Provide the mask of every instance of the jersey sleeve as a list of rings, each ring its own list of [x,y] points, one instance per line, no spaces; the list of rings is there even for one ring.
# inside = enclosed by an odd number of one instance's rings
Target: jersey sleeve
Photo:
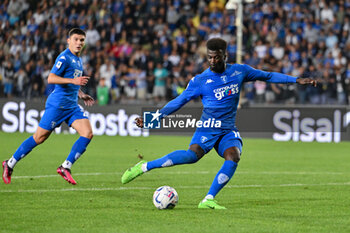
[[[296,83],[296,77],[291,76],[280,73],[274,72],[268,72],[260,70],[255,69],[247,65],[243,65],[246,73],[246,75],[244,79],[245,82],[254,81],[258,80],[267,82],[272,83]]]
[[[63,73],[67,65],[67,60],[65,56],[64,55],[60,55],[56,60],[54,66],[52,68],[50,73],[53,73],[57,75],[58,76],[63,77]]]
[[[180,95],[176,98],[172,100],[161,109],[160,112],[163,115],[159,116],[162,118],[167,116],[181,108],[184,105],[191,100],[199,96],[200,96],[200,85],[199,81],[197,77],[193,77],[189,83],[188,84],[187,88],[183,91],[181,95]]]

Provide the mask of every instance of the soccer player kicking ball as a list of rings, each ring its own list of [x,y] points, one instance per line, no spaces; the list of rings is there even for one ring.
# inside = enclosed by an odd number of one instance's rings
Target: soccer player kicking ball
[[[69,31],[67,42],[69,47],[58,56],[52,69],[48,77],[48,83],[56,84],[54,90],[47,99],[44,114],[34,135],[25,140],[9,160],[3,161],[3,172],[2,177],[4,182],[7,184],[11,183],[11,176],[16,163],[24,157],[34,148],[45,141],[50,135],[52,131],[64,121],[78,132],[80,136],[73,146],[69,155],[62,165],[57,168],[57,172],[66,180],[75,186],[76,182],[71,175],[71,166],[85,151],[93,136],[91,126],[87,116],[84,112],[83,108],[78,105],[78,97],[84,100],[85,105],[90,106],[94,105],[94,99],[80,90],[80,86],[86,85],[90,77],[83,76],[83,67],[82,60],[79,56],[84,46],[86,35],[84,31],[78,28],[74,28]]]
[[[316,86],[316,81],[309,78],[298,78],[279,73],[257,70],[247,65],[235,64],[228,64],[225,62],[226,58],[226,51],[227,43],[223,40],[219,38],[214,38],[207,41],[207,57],[210,67],[200,74],[195,76],[189,83],[185,91],[179,96],[170,102],[159,111],[160,118],[164,117],[176,111],[192,99],[200,96],[203,104],[203,112],[201,118],[202,122],[212,119],[221,120],[221,127],[208,129],[202,128],[197,128],[190,143],[189,150],[177,150],[161,158],[148,162],[142,161],[127,170],[121,178],[121,183],[126,184],[144,173],[156,168],[166,167],[175,165],[195,163],[200,159],[214,147],[218,154],[225,159],[223,165],[217,174],[205,198],[199,203],[198,208],[211,209],[226,209],[225,207],[218,204],[214,198],[223,187],[227,184],[234,174],[238,164],[242,150],[242,140],[235,125],[235,118],[242,84],[246,82],[259,80],[274,83],[287,83],[310,84]],[[143,118],[136,118],[136,125],[143,128]]]

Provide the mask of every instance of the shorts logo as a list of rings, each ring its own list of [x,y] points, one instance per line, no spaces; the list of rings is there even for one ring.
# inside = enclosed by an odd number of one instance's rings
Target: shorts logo
[[[204,136],[201,137],[201,142],[204,143],[208,140],[208,138]]]
[[[51,128],[55,128],[56,124],[56,122],[52,121],[51,124]]]
[[[144,128],[149,129],[160,128],[161,124],[160,125],[160,120],[161,112],[160,114],[158,109],[156,112],[145,112],[143,113],[144,123]]]

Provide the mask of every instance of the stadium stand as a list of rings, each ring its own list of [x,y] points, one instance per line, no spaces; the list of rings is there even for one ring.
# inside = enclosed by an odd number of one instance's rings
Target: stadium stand
[[[47,76],[59,51],[65,49],[66,41],[60,38],[71,28],[79,27],[87,32],[85,49],[82,55],[87,75],[92,77],[83,90],[96,98],[100,79],[104,79],[104,84],[109,90],[109,103],[140,101],[162,101],[174,98],[182,92],[191,78],[196,74],[207,68],[205,53],[205,41],[210,38],[221,37],[228,42],[228,62],[235,62],[236,53],[235,26],[235,10],[225,10],[225,1],[219,0],[75,0],[40,1],[27,0],[5,0],[0,2],[0,97],[8,98],[15,97],[30,99],[49,95],[54,86],[47,84]],[[258,82],[245,84],[242,98],[253,103],[347,104],[350,100],[350,1],[298,0],[285,1],[277,0],[257,0],[253,3],[244,5],[244,53],[243,62],[257,68],[272,71],[276,71],[300,77],[313,77],[320,82],[317,88],[267,84]]]

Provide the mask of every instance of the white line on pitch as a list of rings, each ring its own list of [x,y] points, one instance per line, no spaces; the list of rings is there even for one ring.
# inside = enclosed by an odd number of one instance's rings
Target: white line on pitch
[[[237,171],[237,174],[256,174],[277,175],[343,175],[350,174],[350,173],[334,172],[292,172],[278,171],[274,172],[274,171],[259,172],[241,171]],[[212,172],[206,171],[181,171],[167,172],[165,171],[162,173],[167,174],[178,174],[180,175],[185,174],[183,175],[190,174],[214,174],[218,173],[213,171]],[[92,176],[111,175],[121,175],[124,173],[120,172],[112,172],[102,173],[96,172],[98,173],[77,173],[73,175],[76,176]],[[60,177],[57,175],[39,175],[37,176],[14,176],[11,178],[16,179],[45,178]]]
[[[54,192],[58,192],[81,191],[110,191],[133,190],[152,190],[155,188],[153,187],[117,187],[113,188],[77,188],[55,189],[49,189],[27,190],[0,190],[0,193],[33,193]],[[286,184],[264,185],[257,184],[249,185],[228,185],[224,187],[226,188],[257,188],[280,187],[289,187],[312,186],[350,186],[350,182],[347,182],[343,183],[332,183],[310,184]],[[206,189],[210,187],[208,186],[178,186],[175,188],[180,189]]]

